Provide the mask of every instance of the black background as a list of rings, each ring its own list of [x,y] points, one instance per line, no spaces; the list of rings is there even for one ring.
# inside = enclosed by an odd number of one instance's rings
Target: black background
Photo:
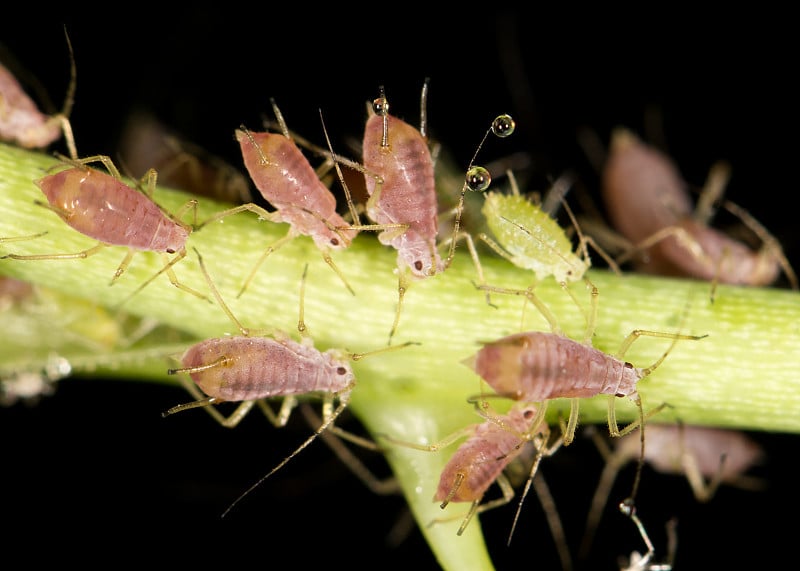
[[[565,168],[578,168],[591,180],[592,172],[575,138],[578,128],[591,127],[605,140],[611,127],[622,124],[642,132],[647,109],[660,109],[665,143],[687,178],[701,183],[711,162],[725,157],[734,166],[727,196],[747,208],[776,234],[796,268],[800,254],[795,210],[785,206],[796,186],[796,46],[784,29],[788,16],[677,13],[629,14],[529,14],[500,8],[465,12],[438,21],[426,12],[389,4],[346,11],[331,3],[321,8],[190,11],[170,20],[153,13],[136,16],[74,13],[47,21],[2,18],[0,41],[42,82],[59,105],[68,81],[68,59],[61,22],[67,22],[78,67],[77,97],[72,119],[80,155],[114,154],[125,116],[141,105],[199,145],[239,165],[233,131],[239,124],[258,125],[274,96],[292,129],[320,142],[319,108],[336,143],[359,137],[365,116],[364,105],[385,84],[395,113],[417,124],[422,79],[431,77],[428,111],[431,132],[466,165],[492,117],[506,111],[518,119],[513,148],[531,153],[533,176],[555,177]],[[397,547],[386,546],[386,535],[403,510],[402,498],[372,496],[321,443],[305,451],[221,521],[219,513],[308,434],[301,422],[277,432],[255,415],[230,432],[201,414],[161,420],[159,412],[186,399],[182,390],[140,383],[69,379],[35,408],[19,404],[0,411],[3,457],[0,478],[5,549],[31,561],[101,562],[109,549],[115,559],[191,563],[216,561],[277,566],[280,560],[308,567],[329,563],[364,569],[437,568],[424,541],[416,529]],[[794,435],[753,434],[766,447],[770,462],[758,472],[770,480],[769,491],[757,494],[723,488],[709,505],[695,504],[686,480],[649,473],[640,500],[657,549],[664,550],[663,522],[675,515],[680,519],[676,569],[772,567],[795,560],[792,544],[797,499],[791,462]],[[514,506],[487,512],[481,520],[498,569],[559,567],[536,497],[530,496],[511,548],[504,546]],[[571,538],[578,538],[601,461],[589,443],[579,441],[543,466]],[[616,556],[642,547],[632,530],[610,514],[598,535],[593,568],[613,569]],[[367,457],[378,471],[385,470],[380,459]]]

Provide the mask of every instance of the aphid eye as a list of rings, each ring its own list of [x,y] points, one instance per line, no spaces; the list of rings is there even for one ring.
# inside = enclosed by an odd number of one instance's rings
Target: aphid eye
[[[385,97],[379,97],[374,100],[372,104],[373,110],[376,114],[380,116],[384,116],[388,115],[389,107],[389,103]]]
[[[419,260],[418,260],[414,263],[414,267],[417,271],[421,271],[423,267],[423,263]]]
[[[625,362],[624,365],[625,368],[628,369],[632,369],[635,367],[629,362]]]
[[[491,129],[494,135],[503,138],[510,136],[515,131],[515,122],[511,116],[506,114],[496,117],[491,126]]]
[[[167,251],[166,252],[170,254],[176,253],[175,252],[176,250],[169,248],[165,250]]]
[[[330,244],[334,246],[338,246],[339,244],[339,242],[338,238],[332,238],[331,237]]]
[[[471,191],[480,192],[484,191],[491,185],[491,175],[486,168],[479,166],[473,166],[467,171],[465,180],[467,186]]]
[[[343,375],[347,373],[347,369],[344,367],[341,366],[337,368],[336,373],[339,375]]]
[[[525,410],[523,414],[524,418],[527,420],[534,416],[534,411],[530,410]]]

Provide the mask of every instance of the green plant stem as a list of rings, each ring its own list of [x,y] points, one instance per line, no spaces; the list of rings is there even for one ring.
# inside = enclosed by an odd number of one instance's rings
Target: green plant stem
[[[669,422],[679,418],[686,423],[778,432],[800,432],[800,383],[796,371],[800,358],[800,293],[779,289],[720,286],[712,305],[708,283],[593,270],[587,275],[600,291],[594,346],[613,355],[634,328],[708,336],[699,341],[679,341],[662,365],[638,385],[646,410],[666,401],[672,407],[652,418],[650,422]],[[386,346],[397,302],[396,254],[368,232],[360,234],[347,251],[334,252],[332,257],[356,293],[351,296],[308,237],[296,238],[269,256],[244,295],[236,300],[236,292],[265,247],[285,234],[289,226],[262,221],[244,212],[198,230],[188,239],[189,254],[174,267],[180,282],[208,293],[193,247],[202,254],[209,271],[234,314],[249,328],[276,328],[298,337],[299,286],[304,264],[308,263],[304,318],[317,348],[366,352]],[[374,437],[383,433],[404,441],[431,444],[464,425],[482,421],[466,398],[487,389],[461,361],[477,351],[479,343],[524,329],[549,330],[546,322],[523,297],[492,294],[492,308],[473,284],[477,274],[465,247],[460,247],[451,267],[441,275],[412,283],[407,291],[394,346],[411,340],[418,345],[366,357],[352,364],[358,379],[349,408]],[[155,356],[127,360],[112,344],[100,357],[72,360],[73,372],[175,383],[175,378],[166,374],[166,354],[194,339],[240,333],[218,306],[173,287],[163,274],[119,309],[118,305],[139,285],[162,267],[161,256],[137,252],[127,270],[112,287],[108,284],[126,249],[109,247],[86,259],[27,261],[0,259],[0,273],[96,303],[112,318],[118,309],[141,318],[152,318],[179,335],[174,345]],[[0,244],[0,253],[74,253],[96,244],[67,226],[56,214],[33,202],[44,198],[34,183],[55,160],[51,157],[0,144],[0,238],[47,232],[41,238]],[[477,517],[460,537],[455,534],[462,518],[428,527],[430,520],[459,513],[468,506],[450,505],[444,513],[432,500],[442,468],[455,446],[434,454],[391,444],[386,456],[442,569],[492,569]],[[537,285],[536,293],[551,309],[566,335],[582,340],[590,296],[581,283],[572,286],[581,308],[553,282]],[[486,253],[480,258],[489,284],[526,288],[532,276]],[[644,337],[634,343],[624,357],[638,367],[655,362],[672,342],[668,339]],[[608,399],[599,397],[580,403],[581,423],[605,423]],[[155,199],[168,211],[175,211],[192,196],[159,187]],[[637,410],[628,399],[616,399],[617,418],[622,422],[634,420]],[[229,205],[200,198],[199,220]],[[558,412],[569,414],[567,404],[556,400],[548,410],[552,420]],[[163,343],[163,337],[149,347],[146,335],[139,345],[145,353]],[[0,365],[13,357],[0,352]]]

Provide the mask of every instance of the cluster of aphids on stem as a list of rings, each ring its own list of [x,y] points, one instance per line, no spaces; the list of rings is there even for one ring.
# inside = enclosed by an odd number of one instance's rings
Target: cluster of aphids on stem
[[[225,427],[234,428],[255,405],[277,426],[284,426],[303,396],[322,396],[322,415],[308,439],[256,484],[273,474],[320,435],[334,435],[376,450],[379,445],[335,426],[357,384],[350,362],[389,351],[410,350],[416,343],[391,344],[400,324],[405,296],[414,283],[446,272],[455,258],[457,242],[465,241],[475,266],[476,287],[491,304],[490,294],[520,296],[535,306],[549,325],[550,331],[523,330],[487,342],[462,362],[492,390],[471,396],[468,403],[482,419],[428,446],[381,435],[387,443],[436,453],[465,437],[443,469],[434,499],[443,510],[453,503],[469,503],[457,532],[460,536],[475,515],[511,501],[515,493],[504,472],[511,463],[526,457],[531,464],[508,538],[510,543],[525,496],[532,485],[544,500],[549,492],[537,471],[541,461],[574,442],[581,398],[608,396],[608,431],[617,441],[614,452],[596,435],[607,466],[592,502],[580,555],[586,557],[615,473],[632,458],[639,461],[630,494],[619,503],[620,510],[634,522],[648,550],[631,556],[626,569],[671,569],[671,560],[659,563],[634,504],[644,464],[686,474],[699,501],[708,501],[721,483],[754,485],[742,475],[760,456],[760,450],[738,434],[679,425],[644,425],[667,405],[659,402],[646,411],[636,385],[659,367],[679,340],[700,341],[705,335],[637,329],[623,339],[615,355],[593,348],[600,292],[588,277],[590,245],[615,272],[632,260],[639,271],[700,278],[712,282],[712,301],[717,283],[767,285],[783,271],[795,289],[798,282],[777,241],[741,207],[720,199],[730,170],[726,164],[716,164],[694,210],[677,168],[626,130],[615,131],[602,174],[603,197],[613,225],[628,246],[614,258],[605,251],[611,230],[582,231],[564,197],[571,175],[561,176],[554,187],[578,237],[578,247],[548,210],[519,191],[512,171],[507,173],[511,192],[488,191],[481,211],[490,232],[473,235],[460,225],[466,192],[487,192],[492,180],[488,170],[474,162],[488,136],[507,137],[515,131],[514,119],[502,113],[491,124],[464,172],[451,235],[442,238],[426,112],[428,81],[423,82],[419,129],[392,114],[384,87],[368,106],[360,163],[336,153],[326,130],[324,147],[293,136],[275,100],[271,102],[278,132],[240,127],[234,131],[248,177],[273,211],[253,203],[247,179],[227,164],[218,196],[234,197],[238,205],[197,222],[198,197],[170,214],[152,200],[159,172],[146,166],[135,188],[127,184],[109,156],[79,157],[68,117],[73,101],[75,70],[73,80],[62,112],[43,115],[8,70],[0,65],[0,137],[25,148],[45,148],[64,136],[70,154],[36,182],[47,200],[40,203],[77,231],[98,241],[96,246],[81,251],[34,254],[4,253],[4,263],[86,258],[107,247],[120,246],[128,250],[111,277],[112,286],[122,276],[136,252],[158,252],[163,258],[162,269],[138,286],[125,302],[164,273],[175,287],[220,307],[240,334],[206,339],[189,347],[169,374],[178,375],[195,400],[169,409],[164,416],[200,406]],[[360,232],[376,232],[379,243],[396,249],[397,302],[386,345],[362,353],[316,348],[304,323],[306,268],[300,276],[299,342],[283,331],[247,329],[225,303],[200,252],[194,251],[212,297],[182,284],[173,269],[187,254],[187,242],[194,231],[246,210],[269,222],[289,224],[287,235],[268,245],[241,284],[237,297],[243,296],[270,254],[297,237],[309,237],[349,294],[358,295],[331,255],[348,247]],[[565,335],[555,314],[535,292],[536,282],[553,279],[585,314],[586,330],[580,342]],[[485,281],[474,238],[516,267],[533,272],[532,287],[521,289]],[[757,252],[710,227],[709,220],[718,204],[735,214],[763,241]],[[196,150],[171,138],[169,160],[159,162],[160,173],[185,170],[195,182],[211,160],[198,160]],[[643,337],[671,340],[659,359],[643,367],[623,360],[631,344]],[[368,197],[365,205],[354,205],[341,168],[362,173]],[[620,429],[614,409],[618,398],[630,398],[638,409],[639,418]],[[336,197],[320,177],[333,168],[347,197],[347,212],[340,215]],[[569,398],[570,416],[551,427],[545,419],[549,401]],[[550,509],[549,519],[564,569],[572,567],[559,521]],[[3,247],[43,236],[39,233],[0,238]],[[504,497],[483,502],[486,491],[497,481]],[[240,404],[226,417],[215,406],[224,402]],[[571,288],[581,282],[589,294],[585,303]],[[316,170],[306,156],[307,151],[325,159]],[[497,412],[490,401],[511,402],[504,412]],[[267,401],[282,399],[277,413]],[[100,162],[106,171],[88,166]],[[181,219],[191,211],[191,223]],[[354,472],[362,468],[350,459]]]

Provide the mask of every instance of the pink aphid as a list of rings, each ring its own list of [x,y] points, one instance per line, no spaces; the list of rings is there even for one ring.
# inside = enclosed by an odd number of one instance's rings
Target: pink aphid
[[[730,174],[728,165],[722,161],[713,166],[696,208],[692,202],[687,184],[672,160],[625,129],[619,128],[613,132],[608,156],[603,170],[602,187],[603,198],[609,215],[616,230],[633,244],[633,250],[617,259],[621,262],[636,254],[635,263],[639,271],[661,275],[686,276],[727,284],[761,286],[772,284],[783,269],[795,290],[798,286],[796,277],[777,240],[742,208],[725,200],[723,206],[741,219],[762,241],[762,247],[756,250],[709,225],[715,203],[720,199]]]
[[[758,443],[741,431],[679,423],[675,424],[649,424],[647,430],[647,446],[643,460],[659,473],[685,476],[697,501],[706,503],[711,500],[719,486],[723,484],[744,489],[757,490],[763,488],[763,482],[755,477],[746,476],[746,471],[763,462],[765,455],[764,450]],[[598,433],[592,433],[593,437],[606,462],[593,497],[580,550],[583,557],[588,553],[610,491],[618,473],[624,466],[638,457],[640,452],[639,442],[631,435],[618,439],[612,452]]]
[[[610,433],[614,436],[628,433],[640,423],[632,423],[621,432],[618,428],[614,411],[615,397],[629,397],[641,409],[641,400],[637,390],[637,383],[648,375],[663,362],[673,345],[651,367],[639,368],[623,360],[622,356],[632,343],[641,336],[665,337],[673,339],[673,344],[679,339],[697,340],[705,336],[696,336],[640,330],[634,330],[624,341],[616,357],[586,344],[578,342],[560,334],[535,331],[516,333],[485,344],[474,354],[462,362],[471,368],[500,396],[517,400],[543,403],[539,411],[543,413],[549,400],[557,398],[572,398],[570,417],[563,443],[568,446],[573,440],[578,413],[578,399],[604,394],[609,396],[608,409],[608,422]]]
[[[64,30],[70,54],[71,68],[71,79],[63,109],[60,113],[49,115],[42,112],[36,104],[24,90],[15,76],[7,67],[0,63],[0,140],[12,143],[27,149],[44,149],[65,135],[70,151],[74,156],[75,146],[71,128],[68,120],[74,97],[76,70],[70,41]]]
[[[450,247],[446,258],[442,259],[438,249],[439,216],[434,174],[434,164],[428,141],[426,112],[428,79],[422,88],[420,130],[389,113],[389,104],[382,86],[379,95],[368,108],[369,116],[365,126],[362,144],[363,164],[366,188],[369,197],[366,206],[367,216],[376,224],[357,227],[361,229],[380,230],[379,241],[396,249],[399,280],[397,309],[390,335],[390,343],[398,325],[409,276],[420,280],[446,271],[454,259],[456,242],[462,239],[466,241],[482,282],[482,272],[471,236],[465,232],[459,232],[460,221],[466,190],[483,191],[491,184],[491,177],[485,168],[469,164],[456,213],[452,236],[448,240]],[[513,133],[515,126],[513,119],[506,114],[495,119],[485,137],[491,132],[500,137],[506,137]]]
[[[197,253],[201,269],[212,292],[221,308],[240,331],[241,335],[206,339],[191,346],[181,358],[181,367],[167,370],[169,374],[188,373],[194,384],[186,385],[190,393],[199,397],[196,401],[175,406],[163,413],[164,417],[192,408],[202,407],[222,425],[231,428],[236,426],[256,403],[275,426],[285,425],[299,395],[321,394],[323,401],[323,422],[307,440],[236,500],[225,513],[246,494],[279,469],[327,429],[343,434],[333,423],[347,406],[356,381],[350,362],[381,352],[403,348],[414,343],[409,343],[358,354],[332,349],[323,352],[315,348],[306,328],[303,317],[306,269],[301,282],[300,315],[297,328],[303,335],[301,342],[296,342],[280,331],[272,331],[270,337],[252,335],[255,331],[244,327],[227,306],[207,271],[202,257]],[[213,406],[226,402],[240,402],[231,415],[225,417]],[[274,397],[283,397],[283,403],[278,415],[274,413],[265,400]],[[198,395],[196,386],[200,388],[205,396]],[[339,403],[335,410],[333,404],[337,399]]]
[[[246,210],[256,213],[262,219],[291,225],[287,235],[268,247],[257,262],[243,284],[237,296],[241,296],[247,288],[261,265],[270,254],[295,237],[303,235],[311,237],[322,254],[324,260],[337,274],[350,292],[354,293],[347,281],[330,256],[330,250],[340,250],[348,247],[358,232],[336,212],[336,200],[332,192],[320,179],[317,173],[292,138],[281,113],[273,100],[272,105],[282,132],[253,132],[243,127],[235,131],[245,166],[260,194],[276,209],[270,212],[252,202],[218,213],[205,221],[203,225]]]
[[[137,292],[163,272],[167,273],[173,285],[201,298],[205,296],[178,282],[171,267],[186,255],[185,243],[192,229],[177,218],[166,214],[150,197],[155,188],[157,175],[153,169],[147,173],[148,185],[146,194],[125,184],[110,158],[105,155],[81,159],[61,158],[67,168],[34,181],[47,199],[49,208],[74,229],[99,242],[96,246],[76,253],[19,255],[10,253],[2,257],[20,260],[50,260],[86,258],[109,246],[124,246],[130,250],[117,269],[111,281],[112,284],[122,275],[136,251],[146,251],[177,255],[156,274],[138,288]],[[102,162],[110,173],[104,172],[85,166],[92,162]],[[193,199],[180,211],[197,206]]]
[[[406,228],[390,228],[377,235],[380,241],[395,248],[398,253],[398,265],[402,270],[407,267],[415,277],[429,277],[446,269],[437,249],[438,221],[438,205],[436,196],[433,161],[424,127],[424,114],[422,121],[422,132],[404,121],[388,113],[389,105],[382,89],[381,94],[373,103],[363,136],[363,161],[366,169],[380,177],[365,175],[366,188],[370,196],[366,210],[370,219],[381,225],[406,225]],[[427,85],[427,81],[423,89],[423,111]]]

